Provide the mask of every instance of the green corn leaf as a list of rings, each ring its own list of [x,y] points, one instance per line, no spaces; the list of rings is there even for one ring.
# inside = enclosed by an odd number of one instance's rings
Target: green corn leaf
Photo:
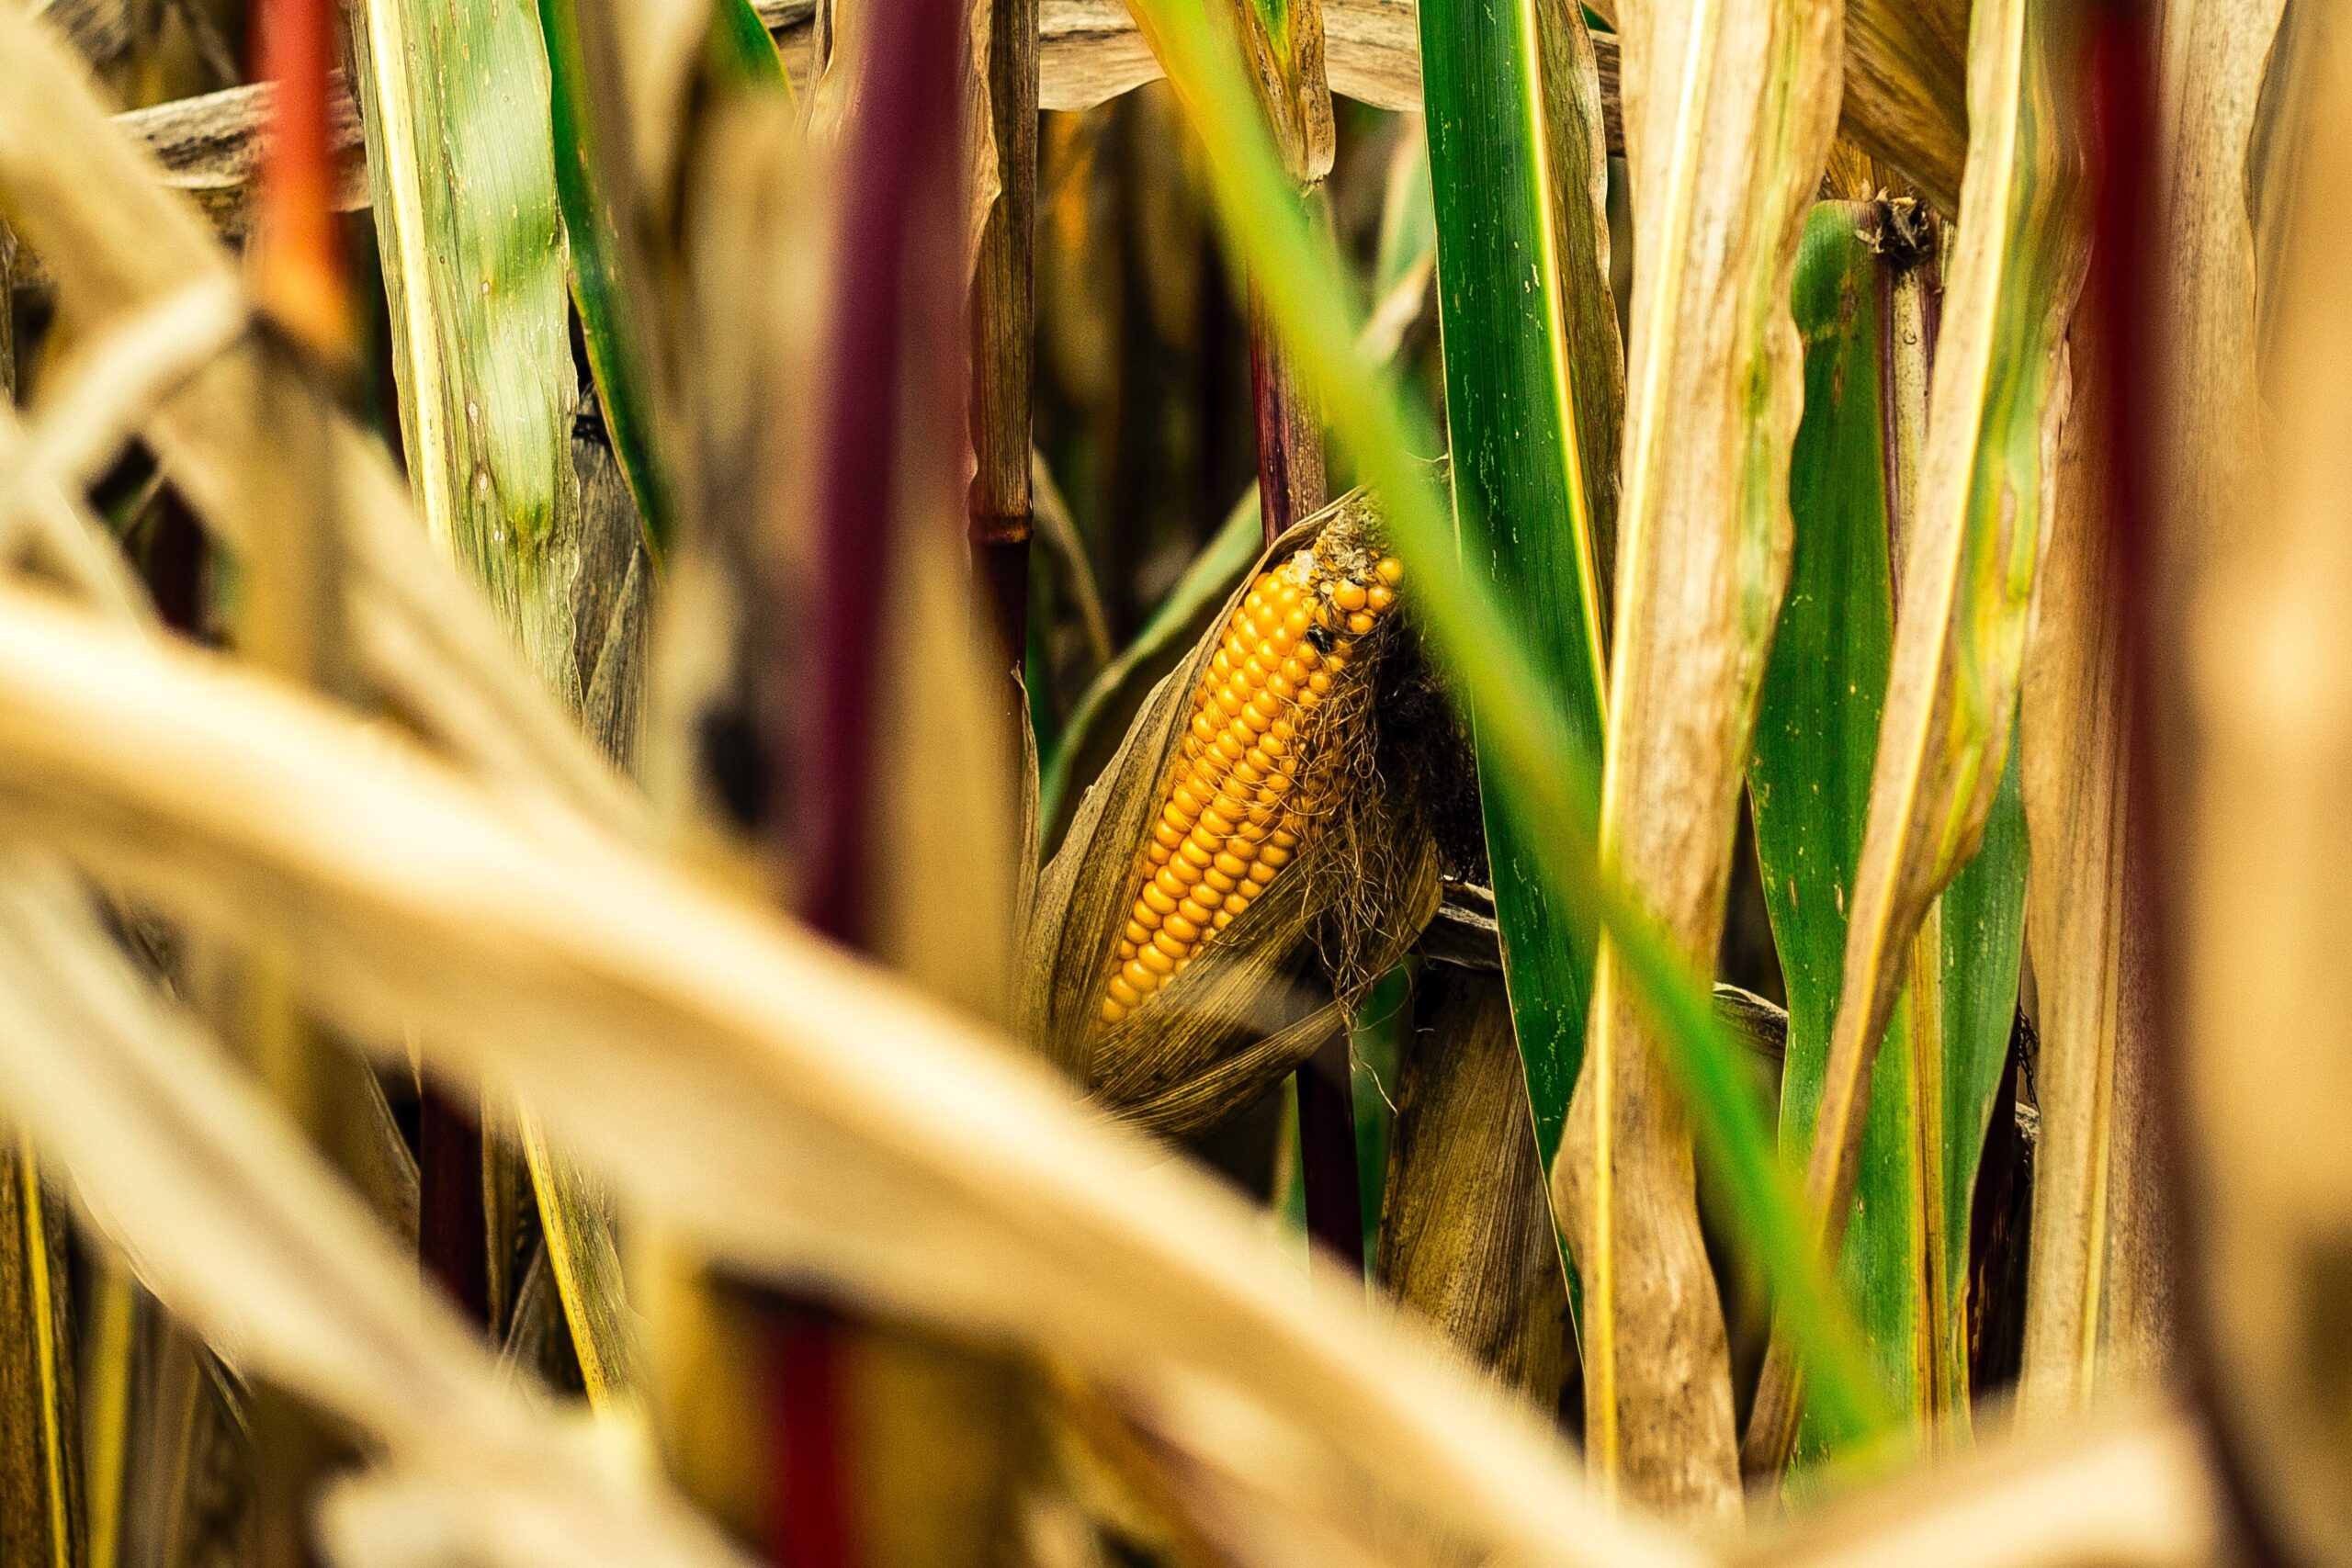
[[[1937,897],[1976,853],[2004,785],[2037,564],[2054,495],[2049,462],[2064,404],[2063,335],[2081,275],[2075,161],[2056,72],[2070,0],[1978,0],[1971,33],[1972,141],[1952,268],[1942,310],[1916,509],[1902,555],[1899,615],[1864,830],[1849,897],[1850,919],[1806,1188],[1831,1246],[1838,1244],[1866,1145],[1871,1066],[1912,971],[1915,941]],[[1785,1345],[1768,1355],[1744,1453],[1751,1474],[1775,1471],[1793,1446],[1804,1393]]]
[[[750,0],[716,0],[711,8],[707,57],[718,77],[730,85],[779,87],[790,97],[792,86],[774,38]]]
[[[2019,750],[2012,745],[1999,791],[1986,818],[1980,852],[1946,889],[1940,902],[1941,992],[1944,1077],[1941,1088],[1943,1167],[1939,1190],[1942,1205],[1943,1299],[1947,1327],[1940,1340],[1944,1384],[1954,1394],[1951,1407],[1964,1417],[1967,1369],[1965,1285],[1972,1242],[1970,1222],[1975,1178],[1991,1122],[2018,1010],[2029,864]]]
[[[1605,212],[1606,150],[1591,45],[1579,16],[1534,0],[1424,0],[1419,11],[1424,102],[1438,233],[1440,299],[1455,519],[1466,570],[1482,575],[1526,636],[1521,646],[1559,700],[1584,756],[1601,753],[1605,677],[1602,635],[1623,400],[1623,356],[1609,285]],[[1504,776],[1481,750],[1484,815],[1512,1014],[1542,1163],[1550,1168],[1582,1055],[1594,953],[1589,918],[1554,897],[1541,871],[1541,850],[1504,805]]]
[[[1135,12],[1173,87],[1201,131],[1220,218],[1339,436],[1376,497],[1395,547],[1408,566],[1407,598],[1452,691],[1483,705],[1482,740],[1544,854],[1541,867],[1561,900],[1588,905],[1616,942],[1630,990],[1645,1010],[1690,1111],[1700,1152],[1788,1316],[1820,1398],[1855,1428],[1880,1426],[1887,1419],[1848,1305],[1817,1260],[1792,1180],[1779,1161],[1746,1065],[1713,1014],[1711,991],[1665,939],[1649,912],[1596,862],[1598,784],[1564,713],[1513,637],[1510,623],[1483,581],[1464,572],[1449,513],[1421,457],[1439,445],[1426,419],[1386,373],[1363,360],[1342,267],[1327,239],[1317,234],[1280,164],[1240,67],[1193,0],[1137,0]]]
[[[661,453],[654,313],[629,225],[636,217],[632,178],[616,96],[601,94],[576,0],[538,0],[537,12],[548,72],[551,140],[555,183],[571,260],[571,285],[588,358],[616,457],[643,521],[650,545],[658,554],[674,535],[674,500]],[[713,39],[729,33],[722,5],[713,17]]]
[[[1894,635],[1891,541],[1902,534],[1896,498],[1910,493],[1925,417],[1925,260],[1888,232],[1894,215],[1877,204],[1826,203],[1813,212],[1793,287],[1794,315],[1806,345],[1806,404],[1792,458],[1792,500],[1797,525],[1791,583],[1767,677],[1750,779],[1765,894],[1789,997],[1790,1027],[1781,1101],[1782,1148],[1802,1151],[1812,1140],[1822,1089]],[[1938,963],[1914,977],[1879,1052],[1842,1270],[1876,1353],[1879,1375],[1898,1404],[1920,1419],[1962,1409],[1966,1385],[1962,1291],[1973,1180],[2007,1046],[2016,998],[2024,887],[2024,850],[2014,763],[1979,856],[1949,891],[1921,941]],[[1810,1421],[1800,1436],[1802,1452],[1829,1451],[1832,1436]],[[1932,1007],[1936,1027],[1916,1031],[1913,1021]]]
[[[480,582],[508,629],[550,688],[576,712],[588,695],[582,640],[593,655],[605,627],[582,628],[574,586],[597,574],[580,570],[596,522],[583,509],[571,446],[575,382],[570,346],[567,262],[552,125],[553,85],[538,13],[513,6],[452,6],[431,0],[365,0],[350,28],[411,482],[428,529]],[[618,1272],[608,1217],[581,1178],[553,1158],[526,1124],[525,1148],[588,1389],[600,1399],[624,1383],[626,1354],[617,1327]]]

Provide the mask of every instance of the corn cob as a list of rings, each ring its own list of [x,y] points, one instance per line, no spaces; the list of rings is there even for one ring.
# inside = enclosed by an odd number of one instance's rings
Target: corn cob
[[[1102,1024],[1116,1023],[1189,964],[1206,942],[1232,923],[1295,856],[1313,813],[1296,789],[1314,740],[1307,723],[1394,601],[1404,569],[1394,558],[1360,558],[1353,570],[1334,566],[1308,546],[1258,578],[1225,628],[1224,637],[1194,697],[1183,746],[1136,871],[1140,886],[1114,958],[1098,1014]]]

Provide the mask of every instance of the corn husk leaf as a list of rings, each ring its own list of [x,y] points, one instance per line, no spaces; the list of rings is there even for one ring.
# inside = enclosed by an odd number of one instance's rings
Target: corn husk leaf
[[[1971,0],[1849,0],[1846,23],[1847,74],[1840,134],[1901,175],[1932,205],[1947,215],[1958,212],[1970,132],[1967,62]]]
[[[1412,1031],[1396,1096],[1396,1113],[1383,1203],[1376,1277],[1402,1305],[1431,1322],[1472,1359],[1542,1410],[1555,1409],[1572,1348],[1567,1296],[1532,1122],[1521,1111],[1524,1090],[1508,999],[1497,976],[1430,964],[1419,975],[1416,1005],[1421,1023]]]
[[[1972,149],[1958,240],[1941,317],[1916,524],[1903,549],[1896,637],[1862,843],[1849,902],[1852,915],[1806,1187],[1828,1245],[1839,1241],[1865,1136],[1871,1059],[1896,1008],[1915,939],[1933,900],[1976,852],[2005,776],[2038,555],[2052,507],[2052,461],[2067,397],[2063,333],[2081,276],[2075,161],[2059,82],[2058,0],[2003,0],[1976,6],[1972,31]],[[1803,1400],[1785,1346],[1777,1341],[1765,1371],[1745,1451],[1751,1471],[1774,1471],[1789,1453]]]
[[[1154,686],[1114,759],[1079,803],[1061,847],[1042,874],[1023,956],[1021,1032],[1049,1060],[1060,1065],[1105,1106],[1155,1131],[1189,1134],[1214,1126],[1296,1066],[1340,1027],[1363,992],[1401,958],[1435,910],[1439,881],[1436,846],[1417,801],[1373,768],[1380,730],[1365,682],[1377,677],[1358,668],[1355,701],[1335,695],[1317,725],[1342,776],[1332,781],[1332,816],[1304,839],[1297,861],[1146,1006],[1106,1028],[1096,1019],[1109,966],[1137,891],[1140,851],[1169,792],[1196,692],[1222,639],[1224,626],[1259,571],[1337,530],[1357,539],[1378,529],[1368,500],[1356,491],[1284,532],[1232,590],[1187,659]]]
[[[1831,144],[1840,58],[1840,9],[1814,0],[1730,7],[1662,0],[1623,6],[1627,147],[1636,210],[1635,272],[1608,740],[1600,798],[1600,851],[1652,912],[1686,964],[1711,963],[1722,924],[1739,785],[1789,554],[1788,457],[1799,417],[1801,360],[1786,302],[1803,220]],[[1631,1496],[1674,1512],[1737,1510],[1736,1442],[1724,1323],[1699,1229],[1690,1134],[1611,937],[1601,942],[1589,1043],[1553,1182],[1582,1280],[1589,1450],[1596,1469]]]
[[[0,589],[0,793],[13,819],[207,923],[286,925],[270,908],[299,886],[298,972],[317,984],[311,1001],[359,1037],[403,1053],[406,1020],[439,1066],[510,1085],[615,1181],[740,1265],[786,1280],[822,1280],[867,1303],[1056,1348],[1153,1403],[1156,1422],[1219,1472],[1250,1471],[1343,1535],[1358,1527],[1368,1487],[1464,1540],[1585,1562],[1689,1562],[1691,1548],[1589,1503],[1554,1440],[1384,1313],[1317,1290],[1265,1247],[1238,1200],[1069,1103],[1065,1089],[988,1035],[822,945],[691,886],[615,840],[515,814],[396,741],[194,654],[105,633],[33,596]],[[140,736],[135,758],[107,738]]]

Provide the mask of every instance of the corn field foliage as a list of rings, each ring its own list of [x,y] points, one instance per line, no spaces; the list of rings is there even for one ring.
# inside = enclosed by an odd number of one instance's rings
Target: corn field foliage
[[[2352,1033],[2338,1005],[2352,907],[2352,14],[2322,0],[0,0],[0,1568],[1275,1568],[1486,1563],[1668,1568],[2352,1564]]]

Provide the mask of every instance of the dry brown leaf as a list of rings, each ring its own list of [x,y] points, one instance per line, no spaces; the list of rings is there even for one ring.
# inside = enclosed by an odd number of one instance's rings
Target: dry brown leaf
[[[2160,1369],[2167,1352],[2172,1244],[2163,1215],[2153,1082],[2149,908],[2143,863],[2127,852],[2133,805],[2129,739],[2132,707],[2098,466],[2099,400],[2078,395],[2057,457],[2055,509],[2027,655],[2019,723],[2025,807],[2035,867],[2029,882],[2029,938],[2039,997],[2039,1111],[2019,1405],[2033,1419],[2082,1410],[2098,1384],[2119,1371],[2128,1380]],[[2074,347],[2087,363],[2086,333],[2077,328]]]
[[[1710,966],[1722,924],[1736,807],[1765,661],[1789,568],[1788,469],[1801,400],[1801,348],[1787,306],[1797,243],[1833,137],[1841,58],[1841,11],[1835,0],[1775,0],[1723,6],[1707,0],[1628,0],[1621,6],[1626,137],[1637,226],[1629,387],[1600,829],[1602,852],[1696,967]],[[1725,1329],[1696,1213],[1690,1136],[1606,938],[1598,962],[1588,1049],[1553,1175],[1555,1199],[1584,1279],[1588,1451],[1606,1487],[1670,1512],[1736,1515],[1740,1499]]]
[[[128,1255],[143,1283],[235,1361],[301,1390],[380,1441],[390,1465],[441,1495],[453,1536],[486,1561],[514,1563],[668,1563],[679,1568],[722,1568],[736,1557],[617,1452],[596,1458],[593,1443],[506,1388],[495,1364],[448,1309],[418,1292],[413,1266],[318,1161],[293,1128],[189,1021],[166,1010],[100,927],[62,869],[19,847],[0,863],[0,994],[13,1026],[0,1037],[0,1089],[62,1172],[89,1220]]]
[[[617,840],[513,812],[383,732],[360,729],[311,701],[228,672],[215,659],[108,633],[20,591],[0,590],[0,788],[16,821],[208,925],[285,927],[285,899],[299,903],[298,959],[323,1013],[396,1052],[412,1020],[438,1066],[517,1089],[627,1194],[678,1221],[701,1245],[780,1280],[826,1281],[876,1305],[1049,1347],[1161,1403],[1190,1450],[1213,1466],[1269,1462],[1235,1448],[1224,1417],[1247,1410],[1294,1472],[1256,1478],[1316,1498],[1313,1473],[1361,1478],[1340,1495],[1359,1500],[1366,1482],[1463,1539],[1580,1563],[1688,1562],[1693,1549],[1649,1527],[1608,1517],[1586,1497],[1553,1438],[1386,1314],[1317,1294],[1267,1247],[1238,1199],[1075,1109],[1057,1082],[987,1035],[816,942],[695,889]]]
[[[1971,0],[1845,0],[1841,135],[1902,174],[1942,211],[1957,212],[1969,129],[1965,57]],[[1592,0],[1594,11],[1614,23],[1622,0]]]

